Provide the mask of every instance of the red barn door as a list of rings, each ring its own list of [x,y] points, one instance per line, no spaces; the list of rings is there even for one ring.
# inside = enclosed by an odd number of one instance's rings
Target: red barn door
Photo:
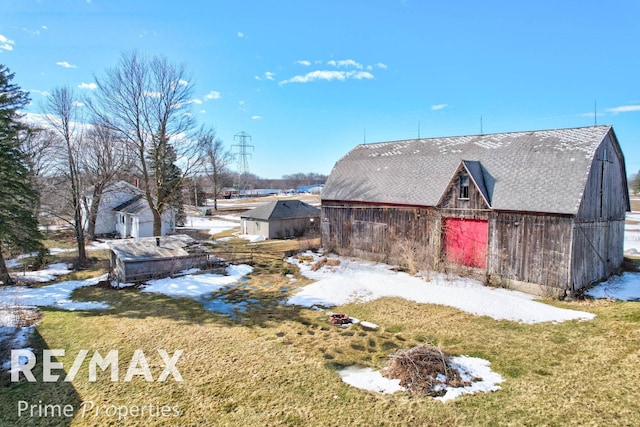
[[[462,219],[454,218],[445,218],[445,252],[447,261],[454,263],[472,267],[482,268],[486,268],[486,264],[488,240],[488,220],[482,220]]]

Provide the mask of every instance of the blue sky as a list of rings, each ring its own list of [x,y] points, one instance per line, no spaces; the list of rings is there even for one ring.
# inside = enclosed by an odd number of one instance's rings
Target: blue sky
[[[219,137],[230,147],[241,130],[251,135],[255,151],[249,162],[250,171],[262,177],[273,178],[296,172],[329,173],[335,162],[357,144],[420,137],[475,134],[486,133],[582,126],[612,124],[625,154],[628,174],[640,170],[640,2],[633,0],[488,1],[367,0],[227,1],[95,0],[0,0],[0,61],[16,73],[15,82],[32,94],[31,113],[41,112],[46,93],[64,84],[76,88],[79,94],[89,93],[95,76],[102,76],[106,68],[114,66],[122,53],[134,49],[152,55],[159,54],[176,63],[183,63],[193,76],[194,94],[193,113],[200,123],[216,127]]]

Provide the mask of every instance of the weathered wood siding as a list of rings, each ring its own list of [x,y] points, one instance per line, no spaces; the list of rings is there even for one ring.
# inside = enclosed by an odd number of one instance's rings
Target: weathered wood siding
[[[577,216],[578,222],[610,220],[617,221],[625,219],[625,214],[629,207],[629,198],[625,173],[624,159],[616,144],[612,142],[611,137],[607,136],[596,150],[586,183],[582,199]]]
[[[137,282],[154,278],[159,278],[173,275],[181,271],[193,268],[201,268],[205,266],[209,259],[207,254],[195,254],[188,256],[169,258],[154,258],[139,260],[124,260],[117,257],[111,250],[111,258],[112,262],[111,273],[113,279],[119,282]]]
[[[619,270],[624,259],[623,251],[625,214],[629,209],[629,200],[624,159],[618,145],[610,133],[596,150],[586,183],[584,193],[576,219],[573,234],[572,263],[571,277],[574,290],[578,290],[607,277]]]
[[[440,217],[434,208],[414,207],[403,207],[327,201],[322,201],[322,246],[343,255],[354,255],[376,260],[401,264],[410,256],[426,268],[434,268],[440,255]]]
[[[611,275],[619,270],[624,260],[623,248],[625,220],[609,221],[576,222],[574,226],[572,256],[572,268],[571,272],[574,291],[588,286]]]
[[[509,280],[538,284],[543,286],[565,290],[569,288],[569,276],[571,253],[572,226],[573,222],[572,217],[568,216],[541,215],[521,213],[496,212],[492,214],[490,222],[489,257],[487,273],[491,280],[508,284]]]
[[[448,189],[445,196],[442,200],[441,204],[441,208],[455,210],[482,210],[489,209],[481,194],[471,178],[469,176],[469,197],[465,199],[459,197],[460,187],[460,172],[458,174]]]

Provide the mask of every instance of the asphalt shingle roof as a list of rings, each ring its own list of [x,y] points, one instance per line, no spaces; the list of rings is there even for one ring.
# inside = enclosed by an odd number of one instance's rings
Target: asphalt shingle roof
[[[425,206],[436,206],[458,167],[462,161],[476,182],[482,177],[481,189],[493,209],[572,214],[577,213],[596,149],[612,129],[609,125],[578,128],[408,140],[358,145],[336,163],[324,187],[322,199]]]
[[[303,218],[320,216],[320,210],[306,203],[296,200],[279,200],[277,201],[269,202],[241,215],[241,218],[248,218],[261,220],[282,219]]]
[[[137,195],[125,202],[117,206],[112,210],[119,212],[133,214],[144,212],[149,206],[146,200],[142,195]]]

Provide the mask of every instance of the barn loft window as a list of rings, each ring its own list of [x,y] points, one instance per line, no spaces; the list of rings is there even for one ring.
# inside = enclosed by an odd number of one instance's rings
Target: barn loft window
[[[459,195],[459,199],[468,199],[469,197],[469,178],[468,174],[464,173],[463,172],[460,176]]]

